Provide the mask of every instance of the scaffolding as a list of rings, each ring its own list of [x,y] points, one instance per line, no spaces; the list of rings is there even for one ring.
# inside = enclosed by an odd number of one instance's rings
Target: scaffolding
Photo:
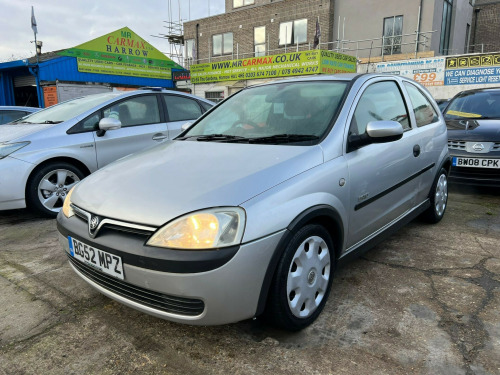
[[[162,51],[169,58],[182,66],[184,59],[183,57],[184,53],[184,41],[183,22],[186,21],[181,18],[181,11],[180,0],[177,0],[178,10],[178,19],[174,20],[174,10],[172,4],[172,0],[167,0],[167,13],[168,19],[164,21],[163,27],[167,30],[165,33],[161,33],[151,36],[167,40],[168,44],[168,52]]]

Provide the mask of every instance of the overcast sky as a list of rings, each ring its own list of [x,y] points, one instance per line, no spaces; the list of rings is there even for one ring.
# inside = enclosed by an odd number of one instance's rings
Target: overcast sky
[[[163,52],[171,52],[165,40],[150,36],[168,32],[163,21],[169,21],[169,3],[172,8],[172,21],[179,21],[179,3],[181,8],[181,18],[186,21],[206,17],[224,12],[224,0],[68,0],[0,0],[0,7],[2,18],[0,25],[0,62],[23,59],[34,55],[33,32],[31,28],[31,8],[33,4],[38,31],[37,39],[43,41],[43,52],[51,51],[73,47],[115,30],[127,26],[144,39]]]

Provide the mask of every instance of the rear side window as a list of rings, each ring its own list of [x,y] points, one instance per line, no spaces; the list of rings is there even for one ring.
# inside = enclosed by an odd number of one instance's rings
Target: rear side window
[[[213,106],[213,104],[209,104],[205,102],[199,101],[201,102],[199,102],[205,111],[206,111],[210,110]]]
[[[192,120],[196,119],[201,116],[202,113],[201,108],[197,101],[192,99],[175,95],[163,95],[163,99],[167,108],[168,115],[169,121],[175,121]]]
[[[405,130],[410,129],[408,118],[408,113],[402,96],[397,84],[393,81],[386,81],[384,82],[378,82],[371,85],[364,91],[358,103],[351,122],[350,129],[350,134],[360,135],[366,132],[367,124],[372,121],[390,120],[399,122]]]
[[[140,96],[120,102],[104,110],[104,117],[109,117],[119,119],[123,127],[160,123],[160,115],[157,97],[149,94],[149,96]]]
[[[421,127],[438,121],[439,117],[430,102],[427,98],[417,87],[410,83],[404,82],[404,84],[409,94],[416,120],[417,127]]]

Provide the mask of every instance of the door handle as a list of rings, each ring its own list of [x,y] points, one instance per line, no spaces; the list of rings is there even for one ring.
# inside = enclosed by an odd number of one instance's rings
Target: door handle
[[[156,141],[160,141],[164,139],[168,138],[168,136],[161,133],[156,133],[158,134],[153,135],[152,139]]]
[[[418,144],[413,147],[413,153],[414,157],[418,157],[420,155],[421,149],[419,145]]]

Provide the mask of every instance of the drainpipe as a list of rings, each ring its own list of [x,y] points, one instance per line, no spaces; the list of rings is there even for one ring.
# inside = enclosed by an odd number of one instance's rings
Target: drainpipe
[[[476,50],[476,39],[477,27],[477,23],[478,15],[481,10],[482,9],[475,8],[477,9],[474,9],[475,16],[474,23],[474,30],[473,41],[472,45],[474,46],[474,53]]]
[[[199,23],[197,23],[196,26],[196,62],[198,62],[199,56]]]

